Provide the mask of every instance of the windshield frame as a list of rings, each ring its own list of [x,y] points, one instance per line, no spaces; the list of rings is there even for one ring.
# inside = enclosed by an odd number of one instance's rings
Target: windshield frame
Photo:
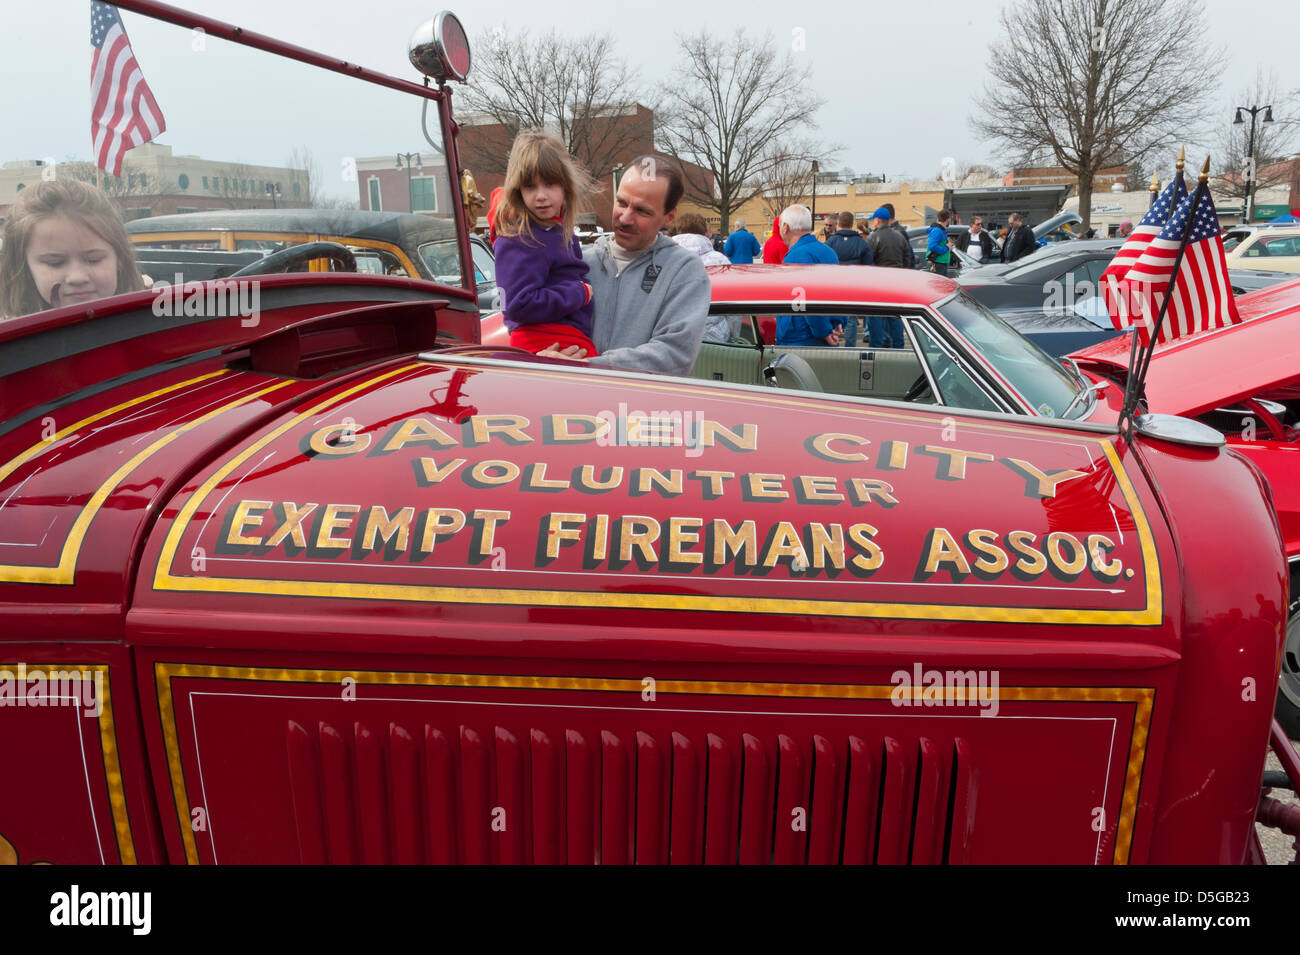
[[[929,306],[944,330],[976,361],[985,369],[987,374],[1019,404],[1026,415],[1056,418],[1087,385],[1075,380],[1068,369],[1014,329],[1002,318],[959,288],[951,295]],[[996,333],[1004,333],[1021,348],[1014,361],[1007,356],[996,356],[976,342],[949,313],[956,302],[987,321]],[[1029,396],[1042,390],[1042,384],[1034,379],[1026,380],[1026,368],[1021,366],[1032,360],[1031,373],[1036,379],[1039,373],[1046,376],[1043,380],[1055,379],[1066,387],[1053,404],[1035,401]],[[1076,403],[1079,415],[1064,420],[1077,420],[1091,414],[1092,402],[1086,400]],[[1045,405],[1050,413],[1042,411]]]

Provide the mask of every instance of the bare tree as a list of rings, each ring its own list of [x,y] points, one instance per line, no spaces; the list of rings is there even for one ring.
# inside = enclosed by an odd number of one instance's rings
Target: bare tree
[[[762,157],[762,171],[757,177],[764,207],[774,220],[790,205],[797,203],[807,204],[813,188],[812,161],[816,154],[797,144],[791,149],[773,143]]]
[[[773,37],[753,38],[740,29],[727,42],[703,33],[680,37],[680,62],[673,72],[674,82],[662,90],[665,108],[660,125],[661,144],[675,159],[702,167],[712,178],[712,189],[703,176],[687,175],[687,197],[719,213],[722,232],[728,231],[731,214],[760,192],[774,165],[798,150],[794,142],[815,125],[810,118],[825,101],[812,92],[811,66],[806,55],[801,67],[790,52],[779,58]]]
[[[291,150],[285,164],[291,174],[301,172],[305,177],[305,197],[309,208],[333,210],[354,210],[359,208],[359,199],[354,192],[351,196],[339,196],[326,194],[322,188],[324,180],[320,164],[308,146],[301,144]]]
[[[991,166],[966,160],[956,160],[950,163],[946,160],[934,179],[947,183],[950,188],[959,188],[985,181],[990,178],[1000,177],[1001,173]]]
[[[1235,92],[1232,106],[1272,106],[1273,123],[1264,123],[1264,112],[1256,116],[1254,140],[1255,176],[1249,183],[1250,192],[1290,182],[1290,167],[1279,163],[1295,150],[1300,119],[1295,92],[1287,93],[1280,90],[1276,72],[1258,67],[1254,81]],[[1216,190],[1245,202],[1248,189],[1246,169],[1250,154],[1251,116],[1246,111],[1241,124],[1231,123],[1226,112],[1213,143],[1221,172],[1213,181]]]
[[[987,82],[976,104],[981,114],[971,120],[973,131],[1006,147],[1019,160],[1041,150],[1077,179],[1082,232],[1088,229],[1094,178],[1101,168],[1141,157],[1187,136],[1205,108],[1224,63],[1223,52],[1209,48],[1201,38],[1210,34],[1199,0],[1019,0],[1002,11],[1000,37],[994,52],[1003,66]]]
[[[463,96],[465,110],[482,114],[499,128],[476,132],[475,173],[504,173],[512,139],[523,128],[546,128],[556,132],[571,153],[597,180],[610,174],[621,159],[626,161],[635,143],[653,139],[652,122],[629,111],[646,98],[635,72],[617,55],[613,36],[596,34],[563,38],[554,30],[537,38],[522,30],[514,34],[500,27],[477,37],[475,67]]]

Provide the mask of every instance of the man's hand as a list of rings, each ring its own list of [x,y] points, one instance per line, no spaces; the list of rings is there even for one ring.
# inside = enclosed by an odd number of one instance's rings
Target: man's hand
[[[562,349],[557,341],[543,350],[535,353],[541,357],[586,361],[587,351],[579,346],[568,346]]]
[[[828,345],[837,346],[841,344],[843,340],[843,331],[842,326],[835,326],[830,334],[824,340]]]

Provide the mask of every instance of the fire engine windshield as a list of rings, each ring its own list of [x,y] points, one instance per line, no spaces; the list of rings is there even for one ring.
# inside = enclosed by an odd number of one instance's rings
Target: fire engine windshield
[[[1074,402],[1083,385],[1039,348],[1017,333],[1001,318],[962,291],[939,307],[939,311],[1018,392],[1025,397],[1040,414],[1051,417],[1062,415],[1070,408],[1070,417],[1079,417],[1087,412],[1086,402]]]
[[[438,101],[388,88],[106,4],[74,0],[45,0],[6,9],[0,52],[9,79],[0,152],[0,317],[9,318],[164,284],[291,271],[353,270],[463,285],[457,232],[463,186],[448,167]],[[384,30],[385,47],[349,49],[359,39],[327,21],[314,22],[293,5],[263,5],[243,27],[419,84],[424,80],[406,60],[406,29]],[[435,245],[440,251],[436,276],[421,249]],[[318,255],[285,252],[308,243],[326,243]],[[220,4],[193,5],[219,18]]]

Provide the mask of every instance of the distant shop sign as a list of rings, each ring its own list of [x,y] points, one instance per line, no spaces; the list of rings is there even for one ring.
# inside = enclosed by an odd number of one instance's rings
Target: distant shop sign
[[[1289,214],[1291,209],[1285,204],[1261,204],[1254,207],[1253,216],[1256,219],[1270,219]]]

